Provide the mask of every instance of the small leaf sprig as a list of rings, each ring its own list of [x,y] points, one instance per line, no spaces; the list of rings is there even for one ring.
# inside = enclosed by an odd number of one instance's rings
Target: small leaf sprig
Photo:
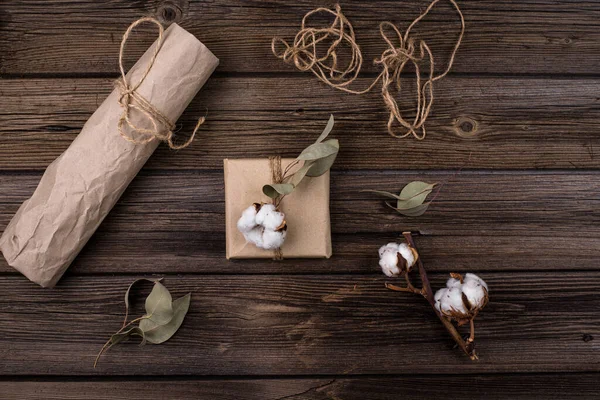
[[[148,342],[152,344],[159,344],[168,340],[174,335],[181,325],[188,311],[191,298],[191,293],[174,300],[166,287],[159,282],[163,279],[154,280],[142,278],[136,280],[130,284],[125,293],[125,315],[122,327],[114,334],[109,339],[104,345],[96,357],[94,364],[95,368],[101,355],[117,344],[129,339],[132,335],[141,337],[140,347]],[[151,292],[145,300],[145,308],[146,312],[142,317],[136,318],[128,322],[129,310],[130,307],[129,302],[130,292],[133,286],[142,281],[152,282],[154,284]],[[138,326],[132,326],[138,322]]]
[[[330,169],[334,162],[339,151],[339,141],[336,139],[325,140],[334,127],[334,116],[330,115],[328,122],[322,133],[315,142],[303,150],[297,158],[284,169],[282,182],[277,184],[267,184],[263,186],[263,193],[273,199],[273,204],[277,207],[285,196],[291,194],[305,177],[317,177],[322,175]],[[302,166],[292,174],[291,172],[300,162],[304,162]]]
[[[326,173],[332,166],[339,152],[339,142],[336,138],[326,140],[334,126],[334,117],[331,115],[323,131],[316,141],[302,151],[298,157],[284,169],[280,183],[267,184],[263,186],[262,190],[264,194],[272,199],[272,204],[254,203],[243,211],[237,223],[238,230],[243,234],[247,242],[252,243],[259,248],[267,250],[277,250],[282,246],[285,240],[288,228],[285,219],[285,214],[278,209],[284,197],[292,193],[306,177],[317,177]]]
[[[397,203],[395,207],[387,201],[386,205],[404,216],[415,217],[423,215],[427,210],[433,199],[425,203],[426,198],[439,183],[432,183],[432,184],[420,181],[413,181],[404,186],[399,195],[394,194],[386,191],[372,190],[365,190],[362,192],[370,192],[378,194],[397,200]]]
[[[478,359],[475,349],[475,332],[474,319],[489,301],[488,285],[475,274],[467,273],[464,278],[461,274],[452,273],[446,284],[446,287],[439,290],[434,295],[426,272],[410,232],[402,233],[407,243],[390,243],[379,248],[380,265],[384,274],[390,277],[405,277],[406,286],[399,286],[388,283],[384,285],[390,290],[413,293],[423,296],[427,300],[446,329],[457,344],[473,361]],[[413,285],[409,274],[415,265],[417,266],[422,284],[422,288],[418,289]],[[470,323],[470,335],[464,340],[451,321],[455,321],[458,327]]]

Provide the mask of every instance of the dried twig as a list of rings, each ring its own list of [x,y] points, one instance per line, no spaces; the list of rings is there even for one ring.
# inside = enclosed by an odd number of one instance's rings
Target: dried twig
[[[413,287],[408,278],[407,279],[409,286],[406,288],[400,288],[386,283],[386,287],[395,290],[407,291],[420,294],[429,302],[438,317],[450,335],[456,343],[471,360],[477,360],[478,358],[475,352],[474,345],[474,324],[473,319],[470,320],[471,332],[469,339],[465,341],[450,320],[438,311],[435,305],[434,293],[433,292],[426,272],[420,257],[420,255],[416,261],[418,266],[420,278],[422,282],[422,289],[420,290]],[[403,235],[409,245],[416,250],[416,246],[410,232],[404,232]]]

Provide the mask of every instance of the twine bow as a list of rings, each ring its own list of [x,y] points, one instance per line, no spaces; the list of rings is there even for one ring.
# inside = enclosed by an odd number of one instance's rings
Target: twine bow
[[[164,28],[159,21],[151,17],[145,17],[139,19],[131,24],[124,34],[121,43],[119,57],[119,64],[121,76],[115,83],[120,92],[119,103],[123,109],[118,124],[118,129],[121,136],[128,141],[135,144],[146,144],[156,139],[166,142],[171,149],[177,150],[187,147],[193,140],[198,129],[205,122],[205,116],[199,119],[190,137],[185,143],[177,145],[173,142],[175,124],[165,115],[136,91],[148,75],[155,61],[163,42]],[[158,26],[159,30],[158,37],[152,57],[148,63],[142,76],[137,83],[133,84],[128,81],[123,65],[123,56],[126,43],[132,30],[139,25],[146,22],[150,22]],[[137,127],[130,119],[130,112],[132,108],[141,112],[152,125],[152,129]],[[131,133],[139,135],[143,138],[134,138]]]
[[[387,125],[389,134],[394,137],[402,138],[411,135],[420,141],[426,137],[425,122],[429,114],[434,100],[433,83],[447,75],[451,68],[457,51],[462,41],[465,29],[464,16],[455,0],[449,0],[459,16],[461,23],[461,31],[444,72],[438,75],[434,74],[435,65],[433,54],[425,41],[420,40],[417,47],[410,35],[411,31],[417,23],[423,19],[440,0],[433,0],[424,12],[411,23],[404,34],[394,25],[389,22],[382,22],[379,27],[381,36],[389,47],[374,62],[382,67],[382,71],[372,83],[364,90],[354,90],[347,88],[358,78],[363,62],[361,50],[357,43],[352,25],[342,13],[338,3],[333,10],[321,7],[307,13],[302,20],[301,27],[291,44],[280,38],[274,38],[271,45],[273,54],[288,63],[292,63],[301,71],[310,71],[320,80],[333,88],[354,94],[363,94],[369,92],[380,80],[382,85],[382,97],[387,108],[390,113]],[[415,70],[417,102],[414,119],[410,121],[403,117],[392,91],[401,92],[401,74],[408,63],[414,64]],[[316,13],[327,13],[336,17],[329,27],[312,27],[308,25],[309,18]],[[345,63],[345,67],[339,66],[338,49],[345,46],[350,48],[350,60]],[[426,59],[429,63],[426,79],[421,78],[420,63]],[[327,41],[331,42],[324,55],[319,55],[317,45]],[[396,37],[397,45],[386,33],[386,28],[391,28]],[[397,122],[405,131],[398,133],[395,126]],[[276,45],[283,45],[283,51],[277,52]]]

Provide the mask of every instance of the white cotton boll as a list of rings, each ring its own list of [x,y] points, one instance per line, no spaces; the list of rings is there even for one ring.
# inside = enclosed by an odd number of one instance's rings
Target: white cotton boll
[[[486,293],[484,287],[479,280],[470,279],[463,284],[461,289],[467,298],[472,307],[477,308],[481,308],[484,304],[484,300]]]
[[[247,242],[254,243],[257,247],[262,248],[263,246],[263,232],[264,228],[258,226],[245,233],[244,231],[244,236]]]
[[[416,261],[415,256],[412,250],[406,243],[403,243],[398,246],[398,251],[405,260],[406,260],[407,264],[407,269],[410,269],[414,265]]]
[[[476,275],[471,273],[467,273],[464,279],[465,283],[472,280],[475,281],[476,281],[482,285],[487,291],[488,289],[488,287],[486,283],[480,278]]]
[[[389,277],[395,277],[399,275],[400,271],[398,267],[398,257],[397,252],[385,251],[380,259],[379,263],[385,275]]]
[[[246,232],[252,230],[256,225],[255,219],[257,212],[254,204],[243,211],[242,215],[238,221],[237,224],[238,229],[242,232]]]
[[[268,250],[274,250],[279,248],[283,245],[286,235],[286,230],[281,231],[277,231],[265,229],[263,235],[263,241],[262,248]]]
[[[447,288],[451,288],[455,287],[460,288],[462,284],[459,279],[451,278],[450,277],[446,283],[446,286]]]
[[[388,243],[388,244],[381,247],[380,246],[379,253],[380,258],[382,257],[384,253],[391,253],[389,252],[397,253],[398,251],[399,245],[396,243]]]
[[[450,313],[457,312],[462,314],[466,314],[467,312],[462,299],[462,291],[458,288],[449,288],[444,295],[440,298],[441,308],[442,313]]]
[[[440,289],[436,292],[434,297],[435,301],[435,307],[439,312],[440,310],[441,304],[441,300],[444,295],[446,295],[446,293],[448,289],[447,288],[443,288],[441,289]]]
[[[273,230],[273,231],[281,227],[282,223],[284,222],[285,216],[283,213],[277,211],[273,211],[265,215],[262,225],[268,230]]]
[[[264,204],[260,209],[256,215],[256,216],[255,220],[258,225],[263,225],[265,218],[273,212],[276,211],[276,207],[272,204]]]

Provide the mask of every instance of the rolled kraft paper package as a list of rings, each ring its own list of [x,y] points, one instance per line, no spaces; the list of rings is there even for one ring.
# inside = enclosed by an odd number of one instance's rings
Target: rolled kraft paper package
[[[23,273],[26,277],[44,287],[53,287],[58,281],[161,141],[155,140],[142,144],[130,143],[120,135],[118,125],[123,109],[119,103],[120,93],[117,87],[89,119],[70,147],[48,167],[32,197],[22,204],[0,239],[0,248],[9,265]],[[175,23],[163,32],[163,41],[152,66],[136,92],[172,121],[176,121],[218,65],[218,60],[199,40]],[[146,52],[131,69],[127,75],[128,81],[134,84],[141,79],[151,60],[158,40]],[[129,115],[132,123],[141,128],[152,129],[152,124],[142,113],[132,108]]]

